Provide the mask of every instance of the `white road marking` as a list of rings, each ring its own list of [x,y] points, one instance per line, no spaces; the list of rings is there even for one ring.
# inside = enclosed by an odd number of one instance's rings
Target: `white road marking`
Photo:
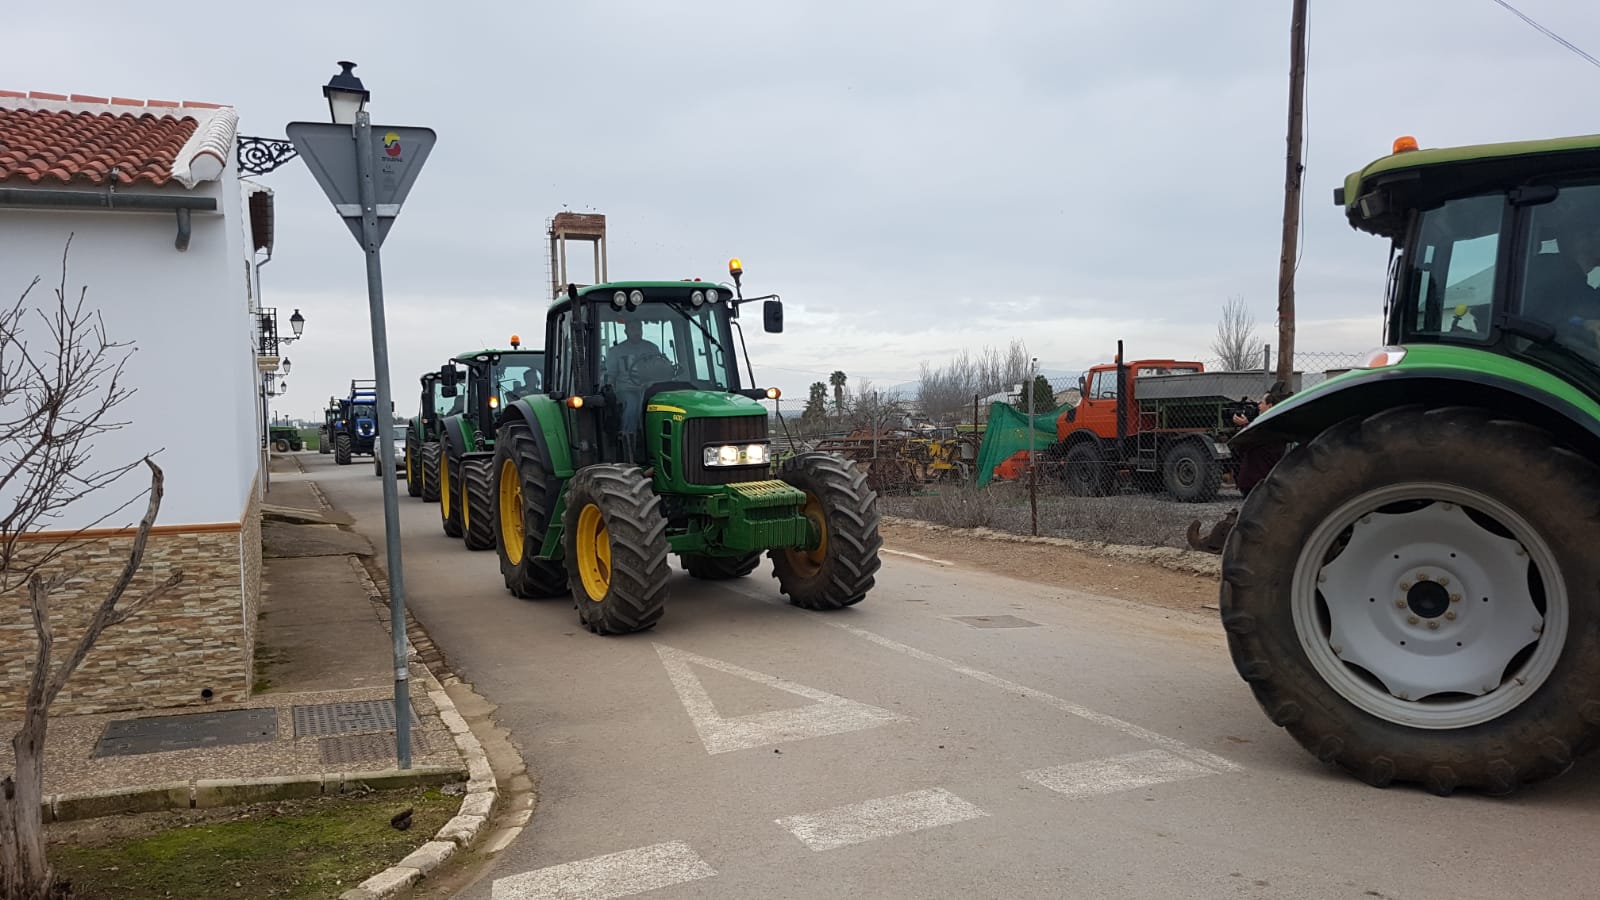
[[[608,900],[715,876],[717,872],[684,842],[670,842],[604,855],[581,861],[557,865],[495,880],[491,890],[492,900]]]
[[[884,547],[879,552],[907,557],[940,565],[951,566],[955,565],[954,563],[940,559],[934,558],[911,552],[896,550]]]
[[[821,620],[878,645],[920,660],[937,664],[986,684],[1034,699],[1063,712],[1115,730],[1155,745],[1221,772],[1240,772],[1243,767],[1224,758],[1145,728],[1087,708],[1049,694],[929,653],[854,626],[834,621]]]
[[[708,753],[714,754],[851,732],[909,720],[905,716],[718,660],[693,654],[658,643],[654,645],[668,674]],[[816,701],[809,705],[728,718],[719,714],[699,679],[690,668],[692,663]]]
[[[1163,750],[1155,749],[1122,755],[1024,772],[1023,777],[1053,791],[1069,796],[1088,796],[1108,794],[1164,783],[1215,775],[1214,770]]]
[[[852,804],[814,814],[793,816],[775,820],[814,851],[821,852],[868,841],[957,823],[990,815],[983,810],[945,790],[934,788]]]

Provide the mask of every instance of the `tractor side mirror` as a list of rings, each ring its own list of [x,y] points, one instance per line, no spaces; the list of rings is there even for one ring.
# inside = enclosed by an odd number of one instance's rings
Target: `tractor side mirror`
[[[440,389],[441,396],[448,397],[457,397],[457,372],[452,364],[443,365],[439,373]]]
[[[781,300],[768,300],[763,302],[763,320],[764,330],[769,333],[781,333],[783,329],[783,309]]]

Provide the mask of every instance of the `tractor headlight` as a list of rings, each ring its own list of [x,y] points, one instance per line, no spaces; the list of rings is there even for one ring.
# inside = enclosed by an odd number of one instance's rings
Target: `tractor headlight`
[[[488,404],[491,409],[497,409],[500,404],[499,397],[491,395],[488,399]]]
[[[763,442],[745,445],[728,444],[706,446],[703,450],[703,464],[708,467],[767,465],[769,457],[768,445]]]
[[[693,307],[698,308],[702,306],[706,301],[706,296],[703,291],[698,290],[691,292],[690,300]]]
[[[644,296],[642,291],[635,289],[628,294],[628,302],[632,307],[637,308],[644,302]]]
[[[705,296],[706,301],[715,304],[719,299],[719,292],[715,288],[711,289],[706,289]]]
[[[625,292],[619,290],[613,294],[612,301],[613,307],[619,310],[624,308],[627,302],[628,298]]]

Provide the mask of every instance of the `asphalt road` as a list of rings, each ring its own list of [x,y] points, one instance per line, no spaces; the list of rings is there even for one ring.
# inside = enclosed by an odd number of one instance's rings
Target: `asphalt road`
[[[471,552],[439,530],[437,506],[407,496],[400,490],[405,577],[412,610],[462,678],[494,704],[539,782],[539,803],[529,827],[461,897],[470,900],[649,898],[1419,898],[1592,897],[1600,894],[1592,854],[1600,823],[1600,760],[1508,799],[1437,797],[1409,788],[1374,789],[1326,769],[1265,719],[1233,671],[1216,619],[1065,591],[889,553],[874,591],[854,609],[826,615],[786,605],[766,565],[736,582],[705,583],[676,571],[666,617],[647,633],[603,639],[580,629],[570,599],[524,602],[504,591],[494,552]],[[382,548],[381,485],[366,459],[341,470],[325,455],[300,456],[329,498]]]

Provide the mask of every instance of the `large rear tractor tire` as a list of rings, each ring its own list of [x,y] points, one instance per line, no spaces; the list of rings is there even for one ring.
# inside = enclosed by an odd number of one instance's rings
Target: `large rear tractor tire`
[[[652,627],[661,618],[668,595],[669,564],[665,517],[651,483],[637,466],[628,465],[594,465],[579,470],[570,481],[563,524],[563,538],[570,587],[581,623],[596,634],[609,635],[641,631]]]
[[[273,443],[273,449],[281,453],[288,453],[290,448],[288,441],[284,439],[276,439]]]
[[[464,501],[460,479],[460,465],[453,462],[447,450],[441,448],[440,469],[440,508],[442,529],[447,536],[457,538],[463,536],[462,519],[462,505]]]
[[[821,545],[814,550],[775,549],[768,551],[781,592],[787,595],[791,604],[810,610],[834,610],[858,603],[874,585],[882,543],[876,493],[868,487],[866,473],[835,454],[811,452],[798,455],[785,461],[779,475],[783,481],[806,492],[805,514],[823,531]]]
[[[478,551],[494,549],[496,545],[495,526],[498,514],[495,505],[493,457],[472,457],[462,461],[459,467],[462,503],[461,508],[463,539],[467,550]]]
[[[408,432],[405,447],[405,469],[404,474],[408,497],[422,497],[421,473],[419,469],[418,450],[418,442],[414,433]]]
[[[1082,497],[1102,497],[1111,491],[1112,479],[1109,467],[1098,447],[1089,441],[1075,445],[1066,452],[1063,468],[1063,479],[1070,494]]]
[[[1161,472],[1163,486],[1173,497],[1181,502],[1198,503],[1211,501],[1217,496],[1222,480],[1222,466],[1203,445],[1191,438],[1171,447],[1162,461]]]
[[[441,457],[441,443],[434,441],[422,445],[420,450],[421,468],[421,497],[426,502],[439,502],[441,491],[440,461]]]
[[[1313,754],[1376,786],[1414,782],[1441,796],[1461,788],[1499,795],[1561,773],[1600,741],[1600,557],[1592,551],[1600,531],[1600,468],[1530,425],[1468,407],[1426,408],[1413,405],[1346,420],[1289,453],[1247,499],[1224,548],[1219,607],[1235,665],[1267,715]]]
[[[496,543],[502,575],[508,591],[519,598],[538,599],[563,596],[569,592],[567,570],[561,562],[536,559],[536,555],[544,542],[552,511],[559,497],[559,482],[548,470],[531,429],[524,421],[512,420],[502,426],[497,437],[495,463],[498,510]]]
[[[335,436],[334,445],[335,461],[337,465],[350,465],[352,460],[352,444],[350,436],[345,434]]]
[[[725,580],[743,577],[749,574],[759,565],[761,557],[760,551],[739,557],[715,557],[696,554],[680,554],[680,560],[685,571],[694,578],[706,580]]]

